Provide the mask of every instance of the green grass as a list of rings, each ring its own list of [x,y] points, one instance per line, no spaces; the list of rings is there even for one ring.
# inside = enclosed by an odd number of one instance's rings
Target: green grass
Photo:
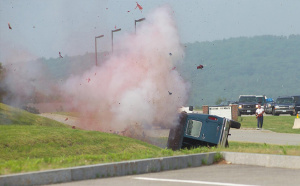
[[[292,129],[292,128],[294,124],[295,116],[265,116],[264,118],[263,125],[263,129],[264,129],[280,133],[289,133],[300,134],[300,129]],[[241,124],[241,128],[256,128],[257,126],[257,121],[255,116],[251,116],[243,117],[244,116],[240,117],[239,116],[238,120]]]
[[[178,155],[220,151],[263,153],[290,155],[300,155],[300,146],[291,146],[273,145],[253,143],[246,143],[230,142],[230,148],[210,148],[204,147],[187,150],[174,151],[167,149],[162,149],[156,146],[134,139],[122,136],[94,131],[89,131],[73,129],[68,126],[55,121],[32,114],[0,103],[0,175],[24,172],[53,169],[95,164],[101,163],[116,162],[128,160],[162,157]],[[166,138],[150,139],[159,143],[168,141]],[[218,161],[223,158],[219,154],[214,161]]]
[[[300,145],[296,146],[290,145],[276,145],[263,143],[259,143],[239,142],[234,142],[230,141],[229,144],[229,148],[218,148],[215,150],[220,151],[240,152],[247,153],[255,153],[270,154],[287,155],[291,155],[300,156]]]
[[[79,117],[80,115],[80,113],[76,112],[53,112],[53,114],[66,115],[66,116]]]
[[[0,125],[30,125],[47,126],[66,127],[70,127],[59,122],[54,121],[50,119],[42,117],[39,116],[28,112],[21,109],[16,108],[0,103]]]

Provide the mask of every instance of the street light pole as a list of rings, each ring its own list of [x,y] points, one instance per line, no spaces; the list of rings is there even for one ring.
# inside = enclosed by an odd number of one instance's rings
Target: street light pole
[[[146,19],[144,18],[140,18],[142,19],[135,20],[135,35],[136,33],[136,23],[139,22],[144,21]]]
[[[113,33],[116,32],[121,31],[121,28],[117,29],[111,31],[112,41],[112,54],[113,52]]]
[[[99,35],[101,36],[96,36],[95,39],[95,49],[96,63],[96,67],[97,65],[97,44],[96,39],[99,38],[104,37],[104,35]]]

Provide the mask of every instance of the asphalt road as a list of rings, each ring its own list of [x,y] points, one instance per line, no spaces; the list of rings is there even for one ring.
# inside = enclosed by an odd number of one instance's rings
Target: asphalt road
[[[128,176],[109,178],[97,179],[73,182],[68,183],[54,184],[58,186],[83,186],[81,185],[89,186],[98,185],[113,186],[117,185],[128,186],[137,186],[144,185],[150,186],[154,185],[175,186],[205,185],[236,186],[263,185],[268,186],[280,186],[284,185],[293,186],[300,185],[300,170],[277,168],[271,168],[256,166],[225,164],[219,164],[217,165],[203,166],[195,168],[182,169],[173,171],[166,171],[162,172],[145,174]]]

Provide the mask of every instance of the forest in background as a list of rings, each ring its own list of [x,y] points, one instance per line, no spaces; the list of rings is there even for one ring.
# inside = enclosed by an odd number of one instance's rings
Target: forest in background
[[[244,37],[227,39],[210,42],[197,42],[184,44],[186,53],[183,63],[176,68],[184,79],[191,84],[190,94],[188,104],[200,107],[203,105],[214,105],[219,99],[236,101],[240,95],[265,95],[274,99],[279,96],[292,95],[300,95],[300,35],[280,36],[269,36]],[[48,59],[42,58],[37,59],[38,62],[43,64],[48,70],[49,74],[53,81],[61,81],[73,75],[80,74],[95,65],[95,53],[86,53],[85,55],[71,56],[65,56],[62,58],[52,58]],[[3,66],[0,65],[0,83],[2,94],[5,87],[3,80]],[[98,63],[105,61],[107,56],[107,53],[99,53]],[[203,69],[197,69],[198,65],[203,65]]]

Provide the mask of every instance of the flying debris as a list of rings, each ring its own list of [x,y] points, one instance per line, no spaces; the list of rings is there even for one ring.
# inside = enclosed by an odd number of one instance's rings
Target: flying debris
[[[69,119],[67,118],[64,120],[67,121]]]
[[[61,54],[61,52],[59,52],[59,57],[62,58],[63,58]]]
[[[171,94],[173,93],[168,91],[169,95],[173,95]]]
[[[177,67],[173,67],[172,70],[175,70],[176,68]]]
[[[13,30],[12,29],[12,28],[9,22],[8,25],[9,29]]]
[[[198,67],[197,65],[197,69],[203,69],[203,65],[199,65]]]
[[[140,8],[138,9],[142,12],[143,7],[137,2],[136,1],[137,5],[135,9],[138,8]]]
[[[172,54],[173,53],[169,53],[170,57]]]
[[[92,80],[90,78],[87,79],[88,83]]]

